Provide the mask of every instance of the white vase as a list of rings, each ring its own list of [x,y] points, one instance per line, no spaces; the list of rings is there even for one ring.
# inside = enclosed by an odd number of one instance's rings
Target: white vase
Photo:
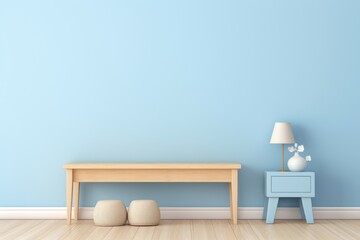
[[[290,171],[297,172],[303,171],[306,168],[307,164],[306,160],[302,157],[300,156],[298,152],[295,152],[294,156],[289,159],[287,164]]]

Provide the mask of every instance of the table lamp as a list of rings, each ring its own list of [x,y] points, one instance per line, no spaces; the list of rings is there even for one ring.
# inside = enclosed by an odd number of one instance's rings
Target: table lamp
[[[284,169],[284,144],[291,144],[295,142],[294,136],[292,131],[291,124],[287,122],[276,122],[274,126],[273,132],[272,135],[270,142],[270,144],[282,144],[282,170],[278,170],[283,172],[288,171]]]

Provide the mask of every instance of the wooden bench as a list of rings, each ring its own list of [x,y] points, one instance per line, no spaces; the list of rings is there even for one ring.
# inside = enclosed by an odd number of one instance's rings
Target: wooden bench
[[[72,202],[74,198],[74,219],[78,220],[79,204],[79,198],[80,182],[222,182],[229,183],[230,203],[230,213],[233,223],[237,225],[238,191],[238,171],[242,166],[238,163],[70,163],[64,165],[66,172],[66,193],[67,215],[67,223],[71,225]]]

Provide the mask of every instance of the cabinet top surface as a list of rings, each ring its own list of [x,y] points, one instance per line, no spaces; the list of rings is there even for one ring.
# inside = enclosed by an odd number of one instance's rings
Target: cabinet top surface
[[[241,169],[241,164],[233,162],[223,162],[221,163],[69,163],[62,166],[66,169]]]
[[[306,176],[313,175],[316,173],[314,172],[288,172],[272,171],[265,171],[266,175],[277,176]]]

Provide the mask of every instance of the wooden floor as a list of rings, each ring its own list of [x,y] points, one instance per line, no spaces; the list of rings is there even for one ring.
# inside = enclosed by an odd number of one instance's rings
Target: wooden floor
[[[107,227],[96,227],[91,220],[81,220],[71,225],[66,225],[64,220],[0,220],[0,240],[31,239],[41,240],[44,239],[54,240],[59,239],[70,239],[79,240],[83,239],[106,240],[110,239],[133,240],[186,240],[190,239],[199,240],[234,240],[238,239],[255,240],[273,239],[276,240],[305,240],[321,239],[328,240],[360,240],[360,220],[317,220],[315,224],[307,224],[303,221],[297,220],[277,220],[275,224],[266,224],[260,220],[240,220],[238,225],[232,225],[229,220],[162,220],[160,225],[155,227],[137,227],[133,226]]]

